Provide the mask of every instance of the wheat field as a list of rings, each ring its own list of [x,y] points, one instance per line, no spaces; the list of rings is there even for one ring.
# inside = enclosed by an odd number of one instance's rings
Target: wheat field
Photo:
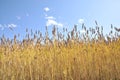
[[[77,30],[77,26],[75,25],[72,31],[68,31],[67,29],[63,28],[63,33],[59,32],[58,31],[56,27],[54,26],[52,31],[52,38],[49,37],[49,35],[47,27],[46,28],[45,36],[43,36],[41,32],[37,30],[34,34],[33,32],[26,29],[26,38],[21,41],[17,40],[18,35],[15,35],[13,40],[7,39],[4,35],[1,37],[0,44],[0,80],[120,80],[120,40],[119,29],[116,28],[111,25],[111,30],[109,34],[110,35],[104,36],[103,33],[103,27],[97,27],[97,23],[95,28],[91,28],[87,29],[86,28],[83,23],[82,28],[86,32],[82,34]],[[115,32],[112,31],[115,30]],[[34,36],[32,37],[29,36]]]

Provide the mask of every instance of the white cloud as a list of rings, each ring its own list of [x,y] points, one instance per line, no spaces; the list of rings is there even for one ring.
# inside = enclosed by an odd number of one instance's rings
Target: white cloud
[[[79,18],[78,23],[83,24],[84,23],[84,19],[80,19]]]
[[[49,12],[47,11],[51,10],[47,7],[45,7],[44,10],[45,12]]]
[[[46,25],[46,26],[50,26],[55,25],[58,27],[63,27],[63,24],[62,23],[58,23],[57,21],[50,19],[48,19]]]
[[[56,20],[54,19],[57,19],[52,16],[48,16],[44,18],[49,19]]]
[[[61,23],[56,24],[60,27],[63,27],[63,24]]]
[[[21,18],[20,16],[16,16],[16,17],[19,21]]]
[[[63,24],[59,22],[57,22],[55,17],[51,16],[48,16],[45,12],[45,19],[47,20],[46,25],[47,26],[53,26],[54,25],[58,27],[63,27]],[[45,7],[44,10],[46,12],[48,12],[50,9],[47,7]]]
[[[57,22],[55,20],[51,20],[51,19],[47,21],[46,26],[57,25]]]

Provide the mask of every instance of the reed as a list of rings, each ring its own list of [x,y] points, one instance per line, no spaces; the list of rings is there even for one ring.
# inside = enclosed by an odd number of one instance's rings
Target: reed
[[[21,35],[15,35],[13,40],[7,39],[4,35],[1,37],[0,44],[0,80],[120,80],[120,40],[119,29],[111,25],[111,29],[110,33],[106,36],[103,35],[103,27],[98,25],[97,21],[95,21],[96,27],[87,29],[87,28],[83,23],[82,28],[84,31],[85,29],[85,33],[80,33],[80,30],[77,29],[77,25],[74,25],[74,27],[71,32],[64,28],[63,33],[59,32],[56,26],[53,27],[52,34],[53,38],[51,40],[49,37],[48,29],[46,26],[46,30],[45,35],[44,37],[40,31],[35,31],[37,32],[33,33],[33,30],[30,30],[31,33],[29,33],[29,29],[26,29],[26,38],[21,41],[20,41],[16,38],[20,36]],[[34,38],[30,37],[31,36],[33,36],[34,34]],[[113,30],[115,31],[113,34]]]

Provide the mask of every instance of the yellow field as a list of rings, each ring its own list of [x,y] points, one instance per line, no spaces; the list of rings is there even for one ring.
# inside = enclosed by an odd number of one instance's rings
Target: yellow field
[[[29,38],[21,43],[18,43],[15,35],[13,43],[8,43],[10,42],[5,43],[1,41],[0,50],[0,80],[120,80],[120,38],[116,38],[115,40],[111,41],[106,41],[102,38],[98,38],[97,40],[90,40],[85,37],[86,39],[83,41],[79,41],[77,37],[71,32],[71,38],[68,37],[66,41],[68,41],[66,43],[63,41],[58,42],[58,39],[54,38],[54,39],[53,43],[46,43],[42,44],[38,43],[34,44],[29,39]],[[56,37],[55,30],[54,28],[52,32],[54,37]]]

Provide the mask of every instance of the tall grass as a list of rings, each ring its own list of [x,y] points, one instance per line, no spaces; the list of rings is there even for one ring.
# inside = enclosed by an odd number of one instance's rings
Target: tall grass
[[[63,32],[63,33],[58,32],[57,28],[54,25],[52,32],[53,37],[51,40],[49,37],[47,27],[46,28],[46,32],[44,37],[40,31],[35,31],[37,32],[33,34],[32,29],[30,34],[28,29],[26,29],[26,38],[21,41],[17,40],[17,36],[15,35],[13,40],[7,39],[6,39],[4,35],[2,37],[0,41],[0,80],[120,80],[120,42],[119,29],[115,28],[116,31],[113,34],[113,27],[111,24],[111,29],[110,33],[106,36],[103,36],[103,27],[99,27],[97,23],[96,21],[96,29],[92,28],[86,29],[85,25],[83,23],[82,28],[84,31],[85,29],[85,33],[80,33],[76,25],[74,26],[73,30],[68,32],[64,27]],[[64,32],[65,32],[67,36],[65,36]],[[29,37],[33,35],[35,36],[33,37]]]

